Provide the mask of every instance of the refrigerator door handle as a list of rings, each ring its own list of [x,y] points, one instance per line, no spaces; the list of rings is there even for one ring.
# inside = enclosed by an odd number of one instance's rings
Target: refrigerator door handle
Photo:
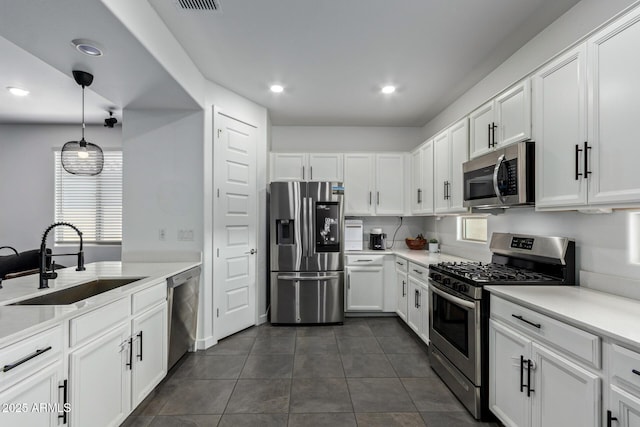
[[[302,196],[302,211],[300,221],[301,234],[302,256],[307,258],[309,255],[309,248],[308,235],[309,237],[307,220],[308,216],[307,209],[308,209],[307,198]]]
[[[315,252],[314,248],[315,246],[314,242],[315,232],[315,225],[313,221],[313,197],[307,198],[308,204],[308,215],[307,219],[308,229],[308,255],[309,257],[313,256],[314,252]]]

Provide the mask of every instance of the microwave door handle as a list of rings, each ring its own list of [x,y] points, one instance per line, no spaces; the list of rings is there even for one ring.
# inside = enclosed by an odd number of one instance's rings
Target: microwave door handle
[[[494,169],[493,178],[493,182],[494,190],[496,194],[496,197],[503,203],[505,203],[505,197],[503,196],[502,195],[498,186],[498,175],[500,168],[502,165],[505,159],[505,155],[504,154],[499,157]]]

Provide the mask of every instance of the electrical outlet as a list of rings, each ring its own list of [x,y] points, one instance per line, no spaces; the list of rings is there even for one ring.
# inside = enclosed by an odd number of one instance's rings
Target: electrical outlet
[[[160,228],[159,231],[159,240],[164,241],[166,238],[166,230],[164,228]]]
[[[192,229],[181,229],[179,230],[178,231],[178,241],[193,241],[194,239],[194,233]]]

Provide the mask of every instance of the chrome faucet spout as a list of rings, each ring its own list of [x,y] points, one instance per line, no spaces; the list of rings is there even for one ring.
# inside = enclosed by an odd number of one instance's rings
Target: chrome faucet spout
[[[66,226],[71,228],[76,231],[80,239],[79,250],[77,254],[77,259],[78,263],[76,271],[85,271],[84,263],[83,242],[82,232],[72,224],[67,222],[57,222],[48,227],[43,234],[40,248],[39,259],[39,289],[43,289],[48,288],[48,280],[57,278],[57,274],[55,271],[55,262],[52,270],[48,272],[47,265],[47,258],[57,256],[54,254],[47,255],[46,240],[48,235],[51,230],[59,226]]]

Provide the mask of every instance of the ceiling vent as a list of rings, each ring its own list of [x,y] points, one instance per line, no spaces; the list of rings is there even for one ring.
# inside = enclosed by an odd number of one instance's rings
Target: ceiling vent
[[[174,0],[176,6],[179,10],[188,11],[202,11],[221,12],[220,4],[220,0]]]

